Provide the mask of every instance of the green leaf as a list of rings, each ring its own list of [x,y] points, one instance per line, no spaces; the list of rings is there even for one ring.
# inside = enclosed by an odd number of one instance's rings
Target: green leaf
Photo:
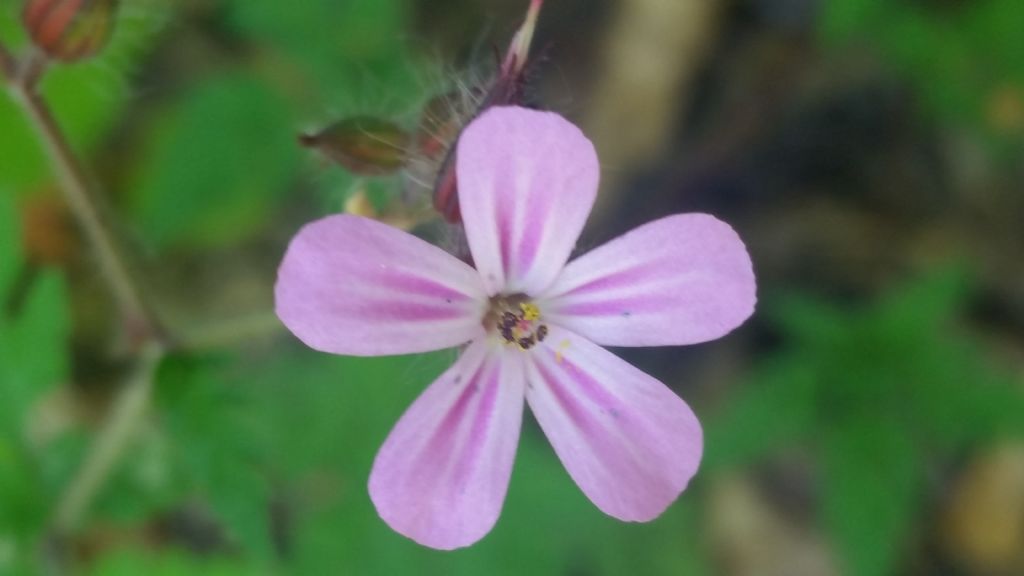
[[[165,360],[158,374],[158,404],[161,409],[161,420],[172,444],[171,453],[172,464],[181,478],[183,497],[200,496],[207,501],[215,513],[224,523],[230,536],[237,540],[253,557],[265,561],[271,557],[269,508],[270,482],[250,417],[252,413],[249,400],[231,379],[224,377],[225,360],[175,357]]]
[[[873,307],[870,320],[880,338],[893,341],[912,340],[922,337],[934,336],[959,313],[969,293],[970,285],[966,271],[960,265],[947,265],[896,287],[882,297]]]
[[[209,576],[246,576],[259,573],[235,559],[200,557],[190,555],[183,551],[171,550],[151,550],[127,548],[103,556],[88,573],[91,576]]]
[[[916,451],[904,429],[888,419],[859,419],[837,423],[823,435],[821,445],[824,476],[822,499],[824,521],[834,540],[844,574],[855,574],[859,576],[884,576],[897,573],[903,551],[910,543],[912,522],[920,505],[918,490],[923,475]]]
[[[408,30],[408,2],[404,0],[379,0],[375,2],[316,0],[283,4],[274,0],[234,0],[230,16],[237,31],[265,49],[269,47],[285,57],[275,64],[287,63],[297,75],[298,85],[290,86],[291,91],[302,98],[305,106],[340,108],[343,114],[362,113],[382,114],[408,111],[409,104],[420,101],[422,89],[417,70],[399,41]]]
[[[937,343],[922,374],[911,383],[908,393],[913,396],[915,420],[919,425],[925,443],[950,453],[963,449],[971,444],[1003,436],[1024,437],[1024,391],[1017,380],[996,370],[982,351],[966,343],[954,341]]]
[[[819,350],[834,347],[850,332],[848,313],[832,304],[810,296],[793,294],[781,297],[774,301],[769,301],[765,307],[765,314],[785,332],[787,337],[793,339],[790,345],[797,348]]]
[[[146,165],[138,176],[137,222],[144,236],[158,246],[187,243],[203,245],[223,243],[239,239],[265,223],[296,172],[299,152],[286,103],[259,80],[242,74],[208,80],[191,92],[173,115],[167,131],[157,143]]]
[[[820,17],[820,26],[825,38],[830,41],[842,40],[859,31],[878,23],[885,15],[885,0],[831,0],[824,3],[822,13]]]
[[[12,198],[0,189],[0,498],[4,503],[0,508],[0,537],[14,538],[15,552],[29,545],[44,522],[50,501],[50,458],[40,462],[25,441],[27,420],[42,397],[68,377],[67,339],[70,331],[70,316],[63,278],[56,272],[46,271],[35,278],[16,310],[8,310],[10,290],[24,263],[20,249],[19,225]]]
[[[36,278],[17,316],[9,319],[0,312],[0,429],[19,431],[29,408],[47,391],[62,383],[68,376],[67,340],[70,332],[70,316],[63,278],[59,273],[48,271]]]
[[[761,369],[760,373],[731,394],[721,412],[708,419],[705,462],[707,468],[740,466],[749,465],[782,449],[796,444],[812,432],[817,419],[815,394],[816,376],[812,365],[784,360]]]
[[[0,435],[0,496],[5,504],[0,510],[0,535],[19,535],[25,541],[45,522],[45,512],[46,492],[40,484],[33,466],[32,456],[24,445],[14,436]]]
[[[61,458],[49,455],[40,463],[25,442],[26,425],[33,410],[46,393],[59,386],[68,374],[67,338],[70,330],[69,314],[63,280],[56,272],[48,272],[37,278],[16,317],[8,318],[0,310],[0,499],[5,501],[0,519],[0,532],[5,528],[27,538],[42,526],[52,496],[47,489],[56,485],[52,465]]]
[[[831,44],[843,45],[853,42],[872,47],[887,67],[892,67],[911,80],[932,112],[947,120],[971,126],[995,145],[1013,148],[1012,142],[1020,143],[1020,132],[994,126],[989,109],[994,94],[997,90],[1024,86],[1024,50],[1016,34],[1024,24],[1024,10],[1017,0],[983,0],[967,3],[882,2],[878,0],[832,0],[824,3],[820,26],[822,37]]]
[[[963,357],[956,352],[958,338],[952,324],[967,293],[966,275],[959,267],[947,267],[930,273],[895,288],[872,303],[842,308],[802,297],[789,297],[768,305],[769,312],[783,328],[787,346],[774,362],[822,384],[815,394],[815,411],[820,421],[860,414],[885,411],[908,423],[919,421],[920,403],[930,401],[928,386],[948,381],[958,370],[936,369],[949,364],[949,357]]]

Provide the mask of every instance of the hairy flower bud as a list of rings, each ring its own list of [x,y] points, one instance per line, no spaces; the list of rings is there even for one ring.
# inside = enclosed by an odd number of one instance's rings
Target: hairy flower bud
[[[410,138],[408,133],[395,124],[378,118],[362,116],[344,119],[333,124],[318,133],[300,135],[299,140],[303,146],[317,149],[331,160],[360,175],[378,175],[391,173],[404,166]]]
[[[459,133],[468,121],[478,113],[479,103],[486,95],[483,87],[468,86],[460,90],[455,90],[436,95],[426,102],[421,113],[416,138],[417,152],[431,159],[443,158],[457,138]]]
[[[529,50],[543,0],[531,0],[524,22],[516,33],[496,76],[488,86],[475,88],[453,102],[467,101],[472,104],[471,109],[464,112],[453,106],[446,115],[443,109],[438,113],[438,99],[431,100],[424,111],[421,133],[426,127],[425,136],[421,134],[419,141],[420,149],[427,153],[438,154],[443,151],[445,155],[437,173],[433,195],[433,205],[446,221],[453,224],[461,222],[454,152],[451,147],[457,139],[463,125],[492,106],[526,105],[525,87]]]
[[[71,62],[92,56],[104,47],[112,33],[118,4],[118,0],[28,0],[25,4],[22,16],[23,23],[34,44],[51,58],[66,62]]]

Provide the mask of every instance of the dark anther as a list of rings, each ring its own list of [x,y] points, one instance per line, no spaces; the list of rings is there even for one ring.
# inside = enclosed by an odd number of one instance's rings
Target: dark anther
[[[505,327],[509,327],[513,326],[517,323],[518,319],[514,313],[510,311],[505,311],[502,316],[500,326]]]
[[[532,335],[528,337],[523,337],[518,340],[518,344],[522,349],[526,350],[532,347],[536,343]]]
[[[545,339],[548,334],[548,327],[545,325],[541,325],[537,328],[536,332],[537,342],[541,342]]]

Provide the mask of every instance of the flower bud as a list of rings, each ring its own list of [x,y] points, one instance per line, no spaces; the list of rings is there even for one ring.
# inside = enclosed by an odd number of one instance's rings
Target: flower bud
[[[524,22],[515,34],[497,75],[489,86],[473,88],[458,98],[448,99],[456,104],[469,103],[464,110],[457,106],[443,107],[445,96],[439,96],[429,102],[424,110],[418,139],[418,148],[425,154],[435,157],[444,155],[438,170],[433,193],[433,206],[451,224],[462,222],[458,196],[458,185],[455,169],[455,155],[454,144],[465,124],[488,108],[494,106],[525,105],[526,67],[528,63],[529,49],[542,5],[545,0],[531,0]]]
[[[66,62],[71,62],[92,56],[104,47],[112,34],[118,4],[118,0],[28,0],[25,4],[22,16],[23,23],[35,45],[51,58]]]
[[[455,156],[453,151],[444,161],[438,174],[433,196],[433,206],[444,218],[449,223],[456,224],[461,222],[461,213],[458,201],[458,192],[455,168]]]
[[[373,117],[352,117],[337,122],[318,133],[300,135],[299,140],[303,146],[317,149],[329,159],[360,175],[378,175],[391,173],[404,166],[410,138],[409,134],[393,123]]]
[[[457,91],[451,91],[439,94],[427,101],[423,108],[417,129],[416,144],[418,152],[433,160],[442,159],[456,139],[464,126],[478,111],[479,102],[486,95],[481,87],[468,87]]]

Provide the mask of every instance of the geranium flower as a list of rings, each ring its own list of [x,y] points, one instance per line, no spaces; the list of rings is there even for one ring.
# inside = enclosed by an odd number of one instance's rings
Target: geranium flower
[[[298,338],[314,349],[336,354],[370,356],[416,353],[466,345],[456,363],[428,387],[399,420],[375,458],[368,492],[383,520],[400,533],[430,548],[450,549],[471,545],[490,531],[499,516],[511,474],[525,400],[574,481],[598,508],[621,521],[648,521],[658,516],[682,491],[699,466],[703,445],[701,425],[689,407],[666,386],[601,347],[687,345],[719,338],[749,318],[755,303],[755,282],[747,250],[731,227],[704,213],[674,215],[646,224],[566,264],[596,197],[600,169],[593,146],[575,126],[553,113],[501,106],[488,110],[465,128],[457,147],[457,174],[460,206],[474,267],[416,237],[372,220],[348,215],[330,216],[306,225],[292,241],[281,265],[275,291],[277,315]]]

